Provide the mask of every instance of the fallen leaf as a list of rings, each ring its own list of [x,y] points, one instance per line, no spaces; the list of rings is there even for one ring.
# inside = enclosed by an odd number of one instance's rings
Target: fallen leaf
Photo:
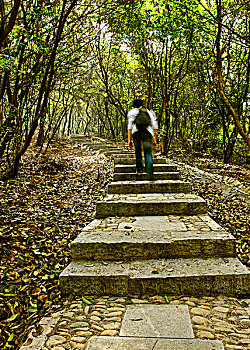
[[[93,304],[83,296],[82,295],[82,300],[85,304],[89,305]]]

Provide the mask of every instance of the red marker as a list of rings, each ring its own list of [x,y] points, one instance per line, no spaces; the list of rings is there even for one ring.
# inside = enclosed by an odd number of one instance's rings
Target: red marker
[[[165,104],[165,108],[166,110],[168,106],[167,102],[163,102]]]

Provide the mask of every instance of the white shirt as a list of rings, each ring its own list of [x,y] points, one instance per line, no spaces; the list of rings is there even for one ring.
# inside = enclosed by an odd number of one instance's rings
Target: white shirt
[[[134,122],[136,116],[139,112],[139,110],[141,107],[139,108],[135,108],[129,111],[128,114],[128,128],[129,130],[132,129],[132,134],[138,130]],[[148,110],[147,108],[147,111],[150,117],[151,121],[151,125],[146,128],[153,136],[154,134],[154,130],[157,129],[158,129],[158,125],[156,117],[154,112],[152,111],[154,110]]]

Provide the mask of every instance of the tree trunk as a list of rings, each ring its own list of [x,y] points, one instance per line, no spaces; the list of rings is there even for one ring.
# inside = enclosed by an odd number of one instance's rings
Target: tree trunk
[[[42,120],[41,119],[40,124],[39,131],[37,139],[36,146],[40,147],[41,146],[42,146],[44,139],[44,121]]]
[[[219,94],[227,109],[232,116],[234,120],[240,135],[241,135],[246,144],[250,147],[250,139],[245,132],[240,122],[239,116],[238,115],[232,106],[225,93],[224,89],[224,85],[222,73],[222,64],[221,49],[220,44],[222,28],[222,9],[221,0],[217,0],[217,14],[218,28],[216,42],[217,55],[216,60],[216,65],[218,77],[218,90]]]
[[[114,139],[115,141],[115,134],[114,129],[112,123],[112,121],[109,115],[108,105],[108,101],[106,99],[105,104],[105,109],[106,117],[109,123],[111,133],[113,141]]]

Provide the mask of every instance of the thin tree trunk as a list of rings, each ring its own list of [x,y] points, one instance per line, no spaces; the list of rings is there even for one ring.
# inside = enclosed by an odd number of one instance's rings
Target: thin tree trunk
[[[238,115],[232,106],[225,93],[224,89],[224,85],[222,73],[222,64],[221,49],[220,44],[222,28],[222,9],[221,0],[216,0],[217,8],[217,14],[218,28],[216,42],[217,56],[216,61],[216,65],[218,77],[218,88],[219,94],[227,109],[232,116],[234,120],[240,135],[241,135],[247,145],[250,147],[250,139],[245,132],[242,126]]]
[[[35,117],[32,124],[25,141],[24,144],[20,150],[16,155],[12,166],[3,177],[3,181],[4,180],[15,177],[17,174],[20,161],[23,155],[26,151],[30,145],[32,139],[36,129],[37,129],[38,123],[42,116],[46,107],[49,95],[54,74],[54,67],[57,49],[62,35],[63,29],[69,14],[75,5],[78,0],[73,0],[65,14],[67,0],[63,0],[62,8],[58,28],[56,35],[55,41],[48,64],[46,68],[43,80],[41,84],[38,100],[35,113]]]

